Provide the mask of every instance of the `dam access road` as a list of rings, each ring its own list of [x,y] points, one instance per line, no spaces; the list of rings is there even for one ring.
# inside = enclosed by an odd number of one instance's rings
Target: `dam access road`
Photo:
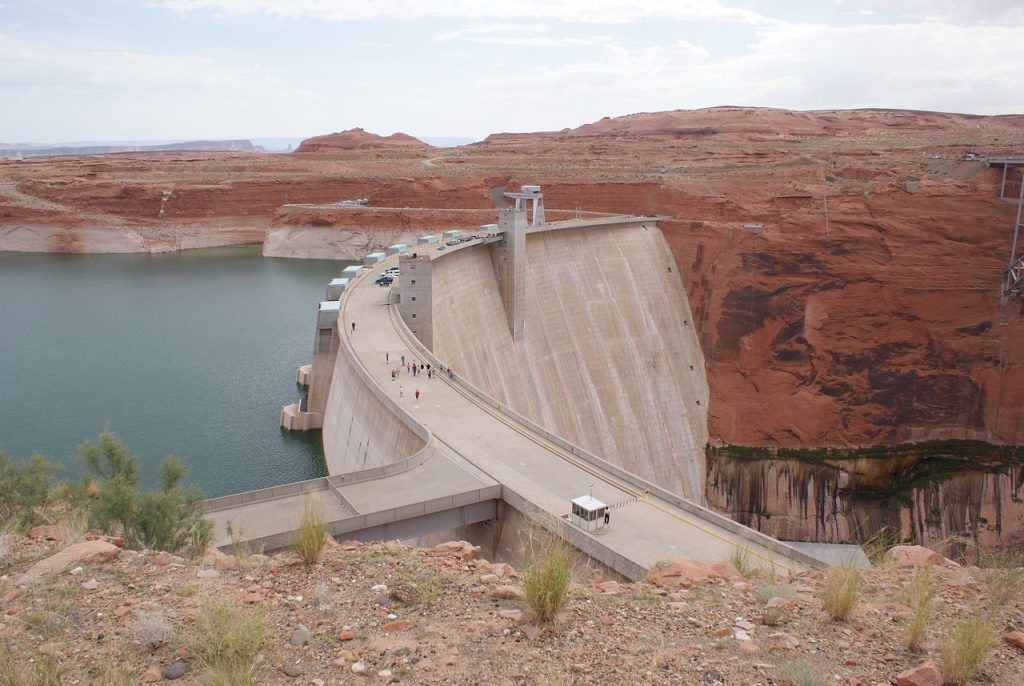
[[[395,289],[376,286],[373,279],[400,259],[395,256],[377,261],[352,279],[340,296],[334,333],[338,347],[324,425],[325,442],[342,445],[365,468],[352,472],[353,457],[341,462],[327,454],[332,477],[208,501],[208,514],[215,521],[217,544],[229,544],[225,523],[272,548],[285,546],[303,509],[303,500],[317,494],[331,535],[352,538],[410,538],[454,526],[501,519],[501,508],[508,506],[561,537],[582,552],[628,578],[638,580],[658,561],[673,556],[708,562],[726,559],[740,548],[755,565],[789,572],[822,565],[819,559],[686,500],[547,431],[464,380],[457,367],[455,376],[392,374],[402,358],[433,364],[434,369],[448,367],[414,336],[398,312]],[[570,499],[589,494],[612,507],[610,525],[591,533],[569,522]],[[416,245],[418,259],[446,260],[459,251],[484,250],[502,239],[500,232],[452,246]],[[620,217],[552,223],[542,230],[613,230],[617,225],[638,228],[639,223],[654,224],[654,218]],[[413,455],[366,468],[375,443],[391,446],[384,453]],[[391,435],[410,430],[416,435],[408,440]]]

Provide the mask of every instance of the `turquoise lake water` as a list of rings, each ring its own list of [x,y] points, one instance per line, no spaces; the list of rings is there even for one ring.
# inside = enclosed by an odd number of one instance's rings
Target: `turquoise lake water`
[[[151,481],[163,456],[177,454],[191,467],[191,479],[211,497],[324,475],[325,471],[319,431],[307,434],[282,432],[277,424],[281,406],[302,397],[295,383],[295,367],[311,360],[316,308],[327,284],[348,262],[263,258],[258,247],[246,246],[157,255],[49,255],[0,253],[0,450],[18,459],[35,452],[66,465],[60,476],[78,478],[75,446],[108,428],[140,455],[144,475]]]

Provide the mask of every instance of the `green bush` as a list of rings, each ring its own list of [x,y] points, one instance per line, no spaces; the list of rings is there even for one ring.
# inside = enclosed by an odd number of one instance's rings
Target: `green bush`
[[[78,454],[88,473],[84,491],[89,497],[86,502],[90,525],[108,534],[123,536],[127,547],[177,552],[190,548],[197,553],[204,551],[212,538],[212,524],[203,518],[203,496],[195,486],[183,487],[182,483],[188,471],[178,458],[169,455],[160,465],[160,489],[139,493],[139,456],[128,452],[128,448],[109,431],[103,431],[96,442],[85,442],[78,447]]]
[[[41,522],[39,510],[50,502],[53,485],[53,477],[59,466],[49,462],[39,454],[33,454],[28,460],[20,462],[13,461],[0,450],[0,521],[15,530],[23,530]]]

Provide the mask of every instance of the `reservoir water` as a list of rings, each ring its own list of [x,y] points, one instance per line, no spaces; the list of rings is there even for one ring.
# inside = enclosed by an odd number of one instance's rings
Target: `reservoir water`
[[[325,473],[319,432],[307,434],[281,432],[278,422],[281,405],[297,401],[302,394],[295,384],[295,367],[311,360],[316,306],[328,281],[350,262],[262,258],[258,247],[247,246],[155,255],[55,255],[0,253],[0,450],[17,459],[37,452],[66,466],[59,477],[78,478],[75,446],[109,428],[141,457],[143,476],[153,485],[158,464],[167,453],[179,456],[192,468],[190,478],[210,497],[321,476]]]

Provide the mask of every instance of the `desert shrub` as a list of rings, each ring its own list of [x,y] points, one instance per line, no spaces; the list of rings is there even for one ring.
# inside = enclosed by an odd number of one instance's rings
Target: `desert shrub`
[[[79,446],[78,454],[88,473],[84,491],[88,496],[86,504],[90,525],[108,534],[123,536],[127,547],[179,552],[190,548],[197,553],[205,550],[212,537],[212,524],[203,518],[203,496],[195,486],[184,488],[182,484],[188,470],[176,457],[169,456],[161,463],[159,471],[160,489],[140,493],[139,456],[128,452],[128,448],[109,431],[103,431],[96,442],[86,442]]]
[[[911,615],[905,627],[905,642],[908,648],[915,650],[921,649],[934,611],[934,599],[938,590],[938,584],[934,575],[927,568],[918,568],[905,589],[905,599],[911,610]]]
[[[762,624],[769,626],[779,626],[785,621],[785,613],[780,608],[774,607],[769,608],[765,608],[762,613],[761,620]]]
[[[255,683],[254,665],[256,657],[270,635],[266,617],[260,609],[242,606],[238,601],[223,598],[209,600],[201,604],[194,622],[190,625],[180,628],[176,634],[176,642],[193,657],[200,671],[200,679],[202,684],[244,684]]]
[[[861,541],[860,545],[866,556],[873,565],[878,566],[883,563],[889,550],[901,543],[900,536],[890,528],[886,527],[882,527],[872,535]]]
[[[563,541],[553,539],[533,554],[533,559],[523,572],[524,589],[528,606],[536,619],[543,622],[551,621],[566,604],[571,578],[571,552]]]
[[[776,681],[785,686],[825,686],[828,684],[823,677],[819,676],[818,670],[808,663],[800,661],[789,661],[781,664],[776,675]]]
[[[942,668],[946,678],[946,683],[952,686],[960,686],[969,682],[980,670],[983,663],[995,647],[999,634],[999,627],[991,621],[972,613],[955,625],[942,646]]]
[[[1024,586],[1024,553],[1005,550],[987,553],[982,555],[979,560],[979,565],[984,571],[984,577],[992,609],[996,610],[1016,599]]]
[[[737,544],[730,556],[729,561],[732,565],[743,577],[748,578],[756,571],[748,549]]]
[[[203,680],[203,686],[255,686],[259,683],[256,677],[256,671],[255,664],[247,663],[232,663],[215,665],[204,669],[202,676]]]
[[[27,461],[13,461],[0,450],[0,520],[6,528],[16,531],[22,531],[40,522],[39,509],[49,503],[53,485],[53,477],[59,466],[49,462],[39,454],[33,454]]]
[[[326,543],[326,529],[321,512],[318,500],[313,500],[311,496],[306,502],[293,542],[293,548],[302,560],[308,565],[315,565],[319,560]]]
[[[833,620],[844,620],[849,616],[859,601],[859,597],[862,584],[862,575],[858,569],[851,567],[831,567],[826,574],[825,583],[822,594],[822,598],[825,610]]]
[[[244,565],[248,565],[251,561],[251,556],[259,554],[263,554],[265,547],[263,543],[258,543],[246,538],[244,530],[240,527],[236,528],[229,518],[224,526],[230,542],[230,552]]]

